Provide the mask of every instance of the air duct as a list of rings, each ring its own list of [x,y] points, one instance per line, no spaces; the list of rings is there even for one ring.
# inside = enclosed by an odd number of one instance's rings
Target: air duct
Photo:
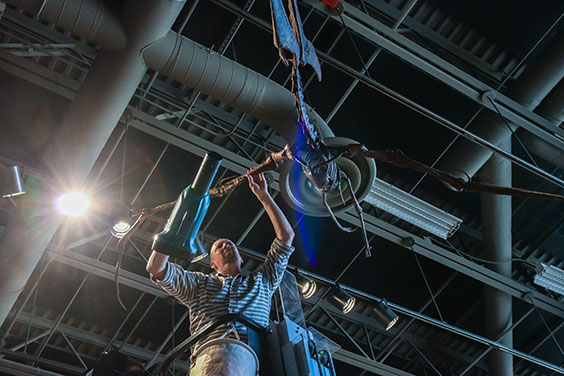
[[[295,143],[298,128],[297,115],[294,104],[294,95],[284,87],[260,74],[220,54],[214,52],[183,36],[171,31],[164,39],[143,51],[143,55],[147,66],[195,90],[199,91],[241,111],[246,112],[270,126],[288,142]],[[334,137],[333,133],[324,121],[310,108],[308,115],[320,133],[322,137]]]
[[[8,0],[9,4],[33,14],[40,18],[49,22],[101,46],[105,51],[117,51],[123,49],[127,42],[125,33],[119,21],[110,8],[102,1],[82,0]]]
[[[494,263],[487,265],[490,269],[506,277],[511,278],[512,241],[511,220],[512,215],[511,204],[511,197],[491,194],[482,194],[481,207],[481,213],[485,255]],[[486,331],[489,338],[509,347],[513,347],[513,334],[511,330],[505,333],[506,329],[512,326],[512,296],[491,286],[484,286],[484,301],[486,309]],[[511,162],[495,154],[485,165],[480,176],[488,183],[504,186],[512,186]],[[489,374],[493,376],[513,375],[513,358],[510,354],[494,349],[488,356]],[[505,140],[501,146],[504,150],[511,151],[511,140]]]
[[[515,83],[514,87],[510,92],[510,96],[515,100],[521,103],[530,110],[537,108],[543,99],[548,96],[564,77],[564,33],[559,33]],[[482,167],[492,154],[490,150],[481,147],[465,139],[460,138],[453,145],[450,152],[440,164],[439,168],[464,177],[462,171],[471,177]],[[511,132],[499,115],[491,111],[487,111],[468,127],[470,131],[496,145],[511,136]],[[542,159],[551,158],[550,154],[545,155],[544,149],[551,149],[547,143],[539,139],[535,141],[535,150]],[[559,99],[555,97],[553,102],[557,105]],[[562,92],[564,89],[559,89],[554,92]],[[558,111],[563,111],[561,104]],[[551,112],[556,112],[553,106]],[[516,125],[510,125],[515,129]]]
[[[116,52],[102,51],[96,58],[75,99],[67,111],[42,160],[59,184],[58,188],[43,181],[28,205],[18,210],[11,219],[0,241],[0,253],[5,261],[0,266],[0,324],[4,321],[62,220],[53,216],[51,204],[56,189],[83,185],[90,171],[146,72],[146,67],[141,57],[142,49],[164,37],[171,27],[185,1],[169,0],[128,0],[124,6],[124,29],[128,36],[126,47]],[[57,25],[72,25],[75,30],[86,30],[86,24],[100,17],[109,17],[105,21],[99,20],[100,25],[111,24],[100,30],[117,30],[122,28],[117,24],[114,17],[99,11],[100,7],[97,2],[82,1],[82,11],[66,12],[63,8],[71,7],[66,1],[54,0],[53,3],[61,5]],[[35,9],[44,15],[51,1],[30,2],[44,4],[45,9]],[[88,16],[83,12],[95,12]]]

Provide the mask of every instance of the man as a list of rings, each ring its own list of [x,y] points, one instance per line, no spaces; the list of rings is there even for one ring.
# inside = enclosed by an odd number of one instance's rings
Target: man
[[[168,256],[154,251],[148,261],[147,268],[152,280],[189,308],[191,333],[195,333],[201,328],[218,316],[230,313],[240,313],[264,326],[268,325],[271,299],[281,280],[289,258],[294,249],[291,245],[294,237],[294,233],[288,221],[269,193],[264,174],[255,176],[247,175],[250,188],[264,208],[274,228],[276,237],[273,242],[265,260],[251,276],[242,276],[241,271],[242,259],[235,244],[227,239],[217,239],[210,250],[210,266],[218,273],[209,275],[197,272],[188,272],[176,265],[168,262]],[[238,362],[243,365],[249,362],[249,351],[242,345],[238,346],[235,340],[217,340],[221,337],[246,339],[246,328],[239,324],[232,330],[224,326],[217,329],[206,338],[198,342],[192,349],[192,375],[243,375],[244,371],[236,370],[234,363]]]

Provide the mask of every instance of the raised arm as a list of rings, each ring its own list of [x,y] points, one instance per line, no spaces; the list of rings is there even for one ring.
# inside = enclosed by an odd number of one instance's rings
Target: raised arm
[[[153,251],[146,265],[146,269],[150,274],[153,279],[162,280],[166,275],[169,256],[164,254]]]
[[[277,239],[284,244],[289,246],[292,244],[295,234],[289,222],[279,207],[269,193],[267,187],[267,181],[262,173],[256,176],[247,175],[250,187],[252,191],[263,206],[274,228]]]

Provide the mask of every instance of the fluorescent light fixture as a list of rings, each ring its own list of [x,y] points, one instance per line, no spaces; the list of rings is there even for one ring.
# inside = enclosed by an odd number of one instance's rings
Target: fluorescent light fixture
[[[536,274],[533,281],[536,284],[559,294],[564,295],[564,270],[558,268],[554,266],[541,263],[536,268]]]
[[[25,193],[22,182],[21,177],[21,171],[19,166],[4,166],[0,168],[0,196],[5,198],[20,195]]]
[[[382,180],[376,178],[375,182],[364,201],[407,222],[441,238],[446,239],[455,233],[460,226],[462,220],[392,185]]]
[[[90,199],[87,194],[81,191],[72,191],[65,193],[58,196],[55,202],[55,207],[58,212],[62,215],[71,217],[76,218],[80,217],[86,214],[91,204]]]

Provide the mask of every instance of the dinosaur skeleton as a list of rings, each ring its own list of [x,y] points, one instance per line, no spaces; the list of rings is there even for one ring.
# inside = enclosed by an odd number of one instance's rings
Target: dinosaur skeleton
[[[302,26],[296,0],[288,0],[288,15],[282,0],[270,0],[273,28],[274,44],[278,49],[280,58],[287,65],[292,64],[292,90],[295,96],[295,106],[298,113],[299,131],[298,142],[270,155],[264,162],[252,168],[244,174],[222,180],[219,186],[209,189],[210,198],[223,197],[245,181],[248,175],[255,175],[276,169],[284,161],[291,160],[301,165],[303,173],[321,193],[322,202],[329,214],[341,230],[348,231],[352,230],[339,224],[326,201],[326,194],[338,189],[342,193],[342,184],[346,185],[359,218],[366,245],[366,257],[370,256],[370,247],[368,243],[362,212],[349,179],[344,172],[340,170],[335,161],[339,158],[363,157],[390,164],[395,167],[411,169],[428,175],[440,181],[450,189],[459,192],[480,192],[504,195],[564,201],[564,196],[513,187],[503,187],[474,181],[469,178],[465,180],[412,159],[400,150],[385,150],[375,151],[369,150],[362,144],[350,144],[338,147],[328,147],[308,118],[302,90],[302,85],[299,70],[299,65],[310,65],[314,70],[318,79],[321,80],[321,71],[319,61],[312,43],[306,38]],[[175,201],[151,208],[145,208],[133,215],[139,217],[126,235],[117,244],[123,248],[133,232],[147,219],[159,212],[174,207]]]
[[[366,232],[362,209],[356,197],[349,178],[335,163],[338,158],[366,157],[397,167],[411,169],[435,178],[451,189],[458,192],[480,192],[504,195],[564,201],[564,196],[512,187],[504,187],[473,181],[469,177],[465,180],[412,159],[399,150],[386,150],[376,151],[368,150],[364,145],[356,143],[337,147],[328,147],[308,118],[303,95],[301,78],[299,70],[299,65],[310,65],[314,70],[319,80],[321,80],[321,71],[319,61],[312,43],[306,38],[302,26],[296,0],[288,0],[288,15],[282,0],[270,0],[273,28],[274,44],[278,49],[280,57],[286,66],[292,63],[292,90],[294,94],[299,126],[298,141],[292,145],[287,145],[283,150],[273,153],[262,163],[252,168],[244,174],[222,180],[219,186],[209,189],[210,198],[222,197],[232,191],[247,179],[247,175],[255,175],[276,169],[282,162],[291,160],[301,165],[304,174],[321,194],[321,199],[329,215],[341,230],[349,232],[353,230],[339,224],[326,200],[326,194],[338,190],[342,197],[343,184],[347,188],[359,219],[365,245],[365,256],[370,257],[370,247]],[[133,215],[138,216],[134,224],[118,243],[118,247],[122,252],[134,231],[140,227],[144,221],[159,212],[174,207],[176,200],[153,208],[145,208]],[[115,278],[119,301],[119,289],[118,282],[121,251],[116,267]]]

